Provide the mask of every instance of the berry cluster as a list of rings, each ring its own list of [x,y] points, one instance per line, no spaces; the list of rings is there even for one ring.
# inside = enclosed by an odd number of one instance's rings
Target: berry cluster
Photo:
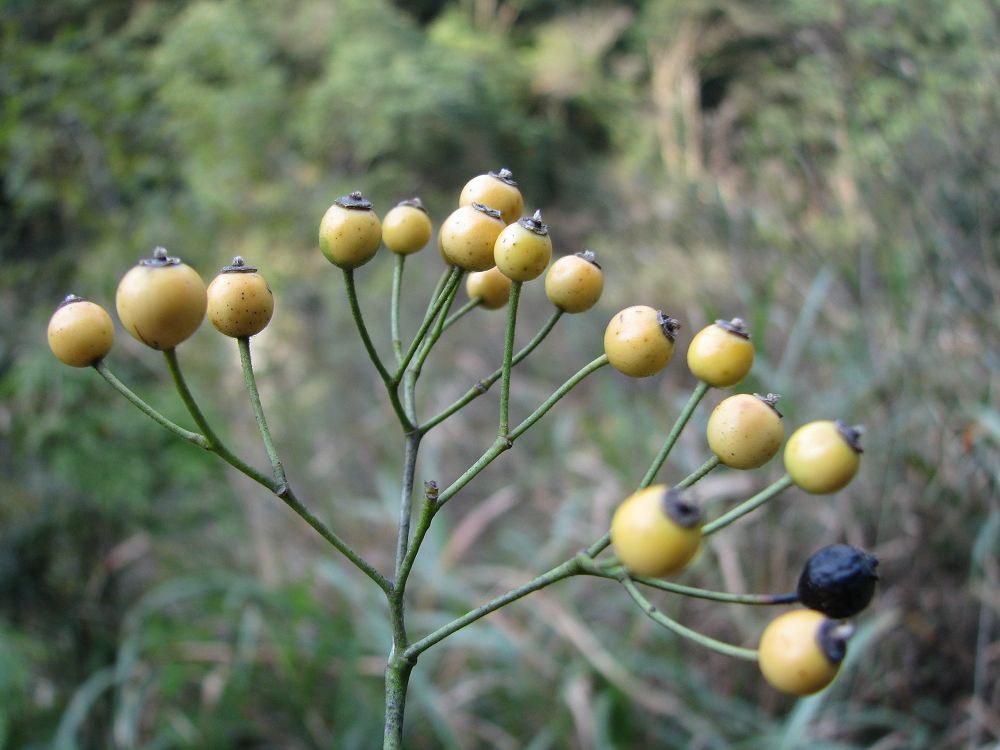
[[[760,506],[791,485],[813,494],[833,493],[849,483],[860,467],[860,428],[824,419],[798,428],[784,444],[784,477],[726,514],[709,522],[688,488],[719,465],[742,471],[762,467],[780,452],[785,432],[777,395],[737,394],[722,400],[708,418],[707,441],[712,456],[699,470],[673,486],[653,482],[697,404],[710,388],[730,388],[745,379],[755,359],[751,334],[742,319],[719,320],[696,333],[687,348],[687,365],[699,383],[635,493],[617,507],[604,538],[537,579],[413,643],[402,624],[406,582],[423,537],[437,512],[587,375],[608,364],[629,377],[649,377],[663,370],[673,357],[681,323],[651,306],[635,305],[613,314],[604,332],[603,354],[570,378],[518,426],[509,422],[511,370],[538,345],[562,314],[582,313],[597,304],[604,286],[603,272],[592,251],[566,255],[552,263],[553,241],[539,210],[524,216],[524,199],[509,170],[476,176],[462,189],[458,206],[439,226],[436,245],[447,267],[411,343],[404,349],[399,328],[399,295],[405,259],[431,243],[433,222],[419,199],[403,200],[380,220],[371,202],[358,191],[334,200],[319,224],[319,248],[328,260],[343,271],[351,309],[361,337],[401,425],[407,445],[394,575],[384,576],[305,507],[292,491],[271,440],[255,386],[248,341],[269,323],[275,306],[272,294],[263,277],[238,256],[206,287],[196,272],[160,247],[124,275],[117,290],[116,307],[122,326],[139,341],[164,353],[179,391],[201,433],[190,432],[160,415],[113,376],[104,362],[114,340],[111,317],[99,306],[70,295],[52,316],[48,333],[51,349],[60,360],[75,367],[93,365],[108,382],[162,426],[220,457],[276,494],[386,593],[394,621],[394,643],[387,670],[387,735],[398,730],[409,671],[421,652],[460,628],[529,592],[576,574],[616,579],[652,619],[711,648],[758,661],[765,679],[780,690],[801,695],[824,688],[836,674],[852,628],[844,620],[862,611],[874,595],[876,559],[845,544],[823,548],[806,563],[795,594],[737,595],[693,589],[661,580],[683,570],[700,550],[704,539]],[[271,478],[231,453],[208,424],[184,382],[174,349],[196,331],[206,314],[217,331],[238,340],[250,399],[272,466]],[[424,361],[447,327],[475,308],[494,310],[508,306],[508,318],[503,365],[438,416],[420,420],[414,402],[414,390]],[[500,380],[499,435],[478,461],[447,488],[428,482],[416,529],[411,532],[414,464],[422,437]],[[757,651],[724,644],[677,624],[653,607],[635,584],[717,600],[758,604],[801,603],[804,607],[779,616],[763,631]],[[374,258],[383,243],[393,253],[395,266],[391,312],[395,366],[383,362],[362,319],[354,284],[354,271]],[[521,285],[542,276],[555,314],[529,345],[515,354],[513,342]],[[470,303],[448,316],[462,277]],[[610,545],[615,556],[596,559]]]

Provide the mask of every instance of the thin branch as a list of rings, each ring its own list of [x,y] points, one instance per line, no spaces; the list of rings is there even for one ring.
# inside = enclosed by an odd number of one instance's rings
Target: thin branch
[[[505,344],[501,378],[500,409],[500,415],[498,433],[500,437],[506,438],[509,430],[509,404],[511,371],[514,352],[514,343],[517,312],[522,282],[514,281],[511,286],[508,303],[508,316],[505,337]]]
[[[773,483],[763,490],[731,510],[722,516],[702,527],[702,535],[707,536],[722,529],[756,509],[767,502],[792,485],[793,481],[789,475],[785,474],[782,478]]]
[[[248,337],[239,337],[238,342],[245,384],[264,445],[271,462],[274,479],[278,486],[286,485],[287,481],[282,463],[277,455],[269,429],[267,425],[254,375]]]
[[[676,442],[683,429],[689,420],[698,404],[707,392],[709,387],[704,381],[699,381],[687,403],[678,416],[672,428],[659,452],[648,469],[639,486],[640,489],[647,487],[652,483]]]

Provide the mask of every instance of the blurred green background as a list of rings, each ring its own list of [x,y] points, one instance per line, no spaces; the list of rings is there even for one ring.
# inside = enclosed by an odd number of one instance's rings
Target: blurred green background
[[[1000,9],[993,0],[636,0],[616,4],[583,0],[229,0],[2,0],[0,25],[0,748],[372,748],[381,732],[381,673],[389,638],[382,595],[329,551],[271,496],[142,417],[90,371],[59,366],[44,343],[51,310],[69,290],[112,308],[117,279],[158,243],[209,278],[237,252],[262,269],[276,293],[276,318],[253,346],[265,407],[292,481],[313,508],[385,570],[391,566],[401,439],[349,319],[340,274],[318,254],[315,227],[332,198],[359,188],[383,211],[418,193],[440,223],[468,177],[506,165],[519,180],[529,209],[543,207],[559,254],[593,247],[606,269],[606,294],[596,311],[566,318],[516,376],[511,410],[516,420],[600,350],[603,327],[616,308],[642,302],[681,319],[680,352],[699,327],[719,316],[749,318],[759,350],[754,373],[738,390],[780,391],[787,427],[837,415],[868,426],[861,475],[834,497],[793,492],[713,540],[684,582],[734,591],[788,591],[809,553],[841,540],[877,553],[883,583],[838,682],[822,695],[796,703],[769,690],[755,670],[659,631],[609,581],[571,580],[505,610],[424,654],[411,681],[407,734],[412,747],[988,748],[1000,741],[1000,411],[997,404],[1000,249]],[[590,379],[440,515],[413,578],[410,625],[420,633],[546,568],[601,535],[616,504],[637,483],[693,385],[680,356],[661,376],[636,383],[607,370]],[[193,388],[218,427],[243,454],[266,467],[242,388],[236,346],[206,326],[179,350]],[[478,312],[449,332],[427,369],[418,407],[428,416],[499,364],[504,314]],[[454,479],[493,438],[497,394],[491,393],[427,438],[416,479]],[[165,413],[188,425],[161,359],[119,330],[109,367]],[[661,597],[657,605],[689,625],[734,643],[753,646],[769,612]],[[365,311],[382,352],[388,353],[388,253],[358,272]],[[718,470],[699,486],[712,514],[781,475],[778,461],[751,475]],[[673,482],[705,460],[704,420],[723,394],[710,394],[661,475]],[[421,311],[442,264],[432,248],[408,262],[403,302],[410,319]],[[550,313],[539,281],[523,294],[520,335],[525,341]]]

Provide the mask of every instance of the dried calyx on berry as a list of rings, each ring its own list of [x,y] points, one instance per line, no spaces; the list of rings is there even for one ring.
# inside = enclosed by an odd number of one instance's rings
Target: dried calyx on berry
[[[835,544],[820,549],[809,558],[799,579],[797,593],[802,604],[836,619],[851,617],[865,609],[873,597],[878,576],[876,572],[878,561],[873,555],[845,544]]]

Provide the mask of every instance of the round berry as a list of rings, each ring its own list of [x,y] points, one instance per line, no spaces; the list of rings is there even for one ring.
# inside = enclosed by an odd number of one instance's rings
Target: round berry
[[[545,291],[552,304],[567,313],[581,313],[593,307],[599,299],[603,290],[603,273],[594,253],[588,250],[583,252],[560,258],[549,268],[545,280]]]
[[[679,489],[654,484],[631,495],[616,509],[611,524],[611,541],[617,556],[630,572],[637,575],[660,577],[678,572],[688,564],[700,548],[702,516],[699,507],[688,500]]]
[[[827,494],[837,491],[849,483],[859,468],[862,450],[860,446],[861,427],[849,427],[842,421],[819,420],[802,426],[791,435],[784,449],[784,462],[786,470],[796,485],[807,492],[814,494]]]
[[[391,252],[404,255],[414,253],[424,248],[432,236],[432,225],[426,210],[418,197],[401,202],[387,213],[382,222],[382,240]]]
[[[91,365],[104,357],[112,347],[114,335],[114,325],[108,313],[99,305],[74,295],[68,295],[57,308],[50,319],[47,332],[49,346],[55,356],[63,363],[75,367],[83,367]]]
[[[524,205],[522,195],[509,169],[501,169],[498,173],[490,172],[473,178],[464,187],[460,195],[459,206],[465,206],[480,203],[500,211],[505,225],[516,222],[522,213]]]
[[[761,671],[767,682],[780,691],[799,696],[816,693],[832,682],[846,653],[846,641],[853,629],[848,625],[839,624],[816,611],[808,609],[800,609],[785,613],[772,620],[762,634],[758,649],[758,661]]]
[[[485,271],[495,265],[493,251],[496,240],[505,227],[498,211],[480,203],[476,203],[456,209],[443,223],[440,230],[441,251],[448,262],[468,271]]]
[[[470,273],[466,281],[466,290],[470,299],[479,299],[481,307],[491,310],[500,308],[507,304],[512,284],[511,279],[502,273],[497,267],[485,271]]]
[[[754,356],[754,349],[749,331],[741,318],[735,318],[730,321],[717,320],[714,324],[707,326],[695,335],[688,348],[687,359],[689,368],[694,375],[711,386],[721,388],[729,387],[741,381],[751,369]]]
[[[639,305],[624,309],[615,315],[608,324],[604,337],[604,348],[610,363],[623,374],[633,377],[644,377],[653,375],[663,369],[672,358],[675,335],[680,326],[676,320],[648,306]]]
[[[784,435],[782,416],[775,406],[779,398],[777,394],[760,395],[738,394],[725,399],[714,409],[709,418],[706,431],[709,447],[725,466],[742,470],[758,468],[768,462],[779,451]]]
[[[364,198],[360,192],[354,192],[336,199],[323,216],[319,230],[319,242],[322,252],[331,263],[345,270],[350,270],[365,264],[377,253],[381,240],[381,228],[378,216],[374,213],[372,203]]]
[[[524,282],[535,279],[545,271],[551,257],[552,249],[552,242],[548,232],[548,226],[542,222],[540,210],[531,217],[525,217],[507,226],[496,239],[494,250],[494,260],[497,267],[512,280]]]
[[[797,591],[800,602],[805,606],[821,612],[831,618],[840,619],[850,617],[864,610],[873,598],[878,577],[876,570],[878,563],[877,558],[861,550],[845,544],[834,544],[820,549],[809,558],[799,579]]]
[[[132,336],[153,349],[162,350],[171,349],[188,338],[196,331],[205,315],[207,301],[205,285],[198,273],[175,257],[168,256],[165,248],[159,247],[154,250],[151,258],[145,259],[126,273],[119,283],[116,295],[116,310],[123,325]]]
[[[236,338],[253,336],[264,329],[272,317],[274,306],[273,295],[264,278],[257,273],[257,269],[247,266],[243,258],[236,256],[231,265],[223,268],[210,284],[207,290],[207,314],[214,327],[225,335]]]

